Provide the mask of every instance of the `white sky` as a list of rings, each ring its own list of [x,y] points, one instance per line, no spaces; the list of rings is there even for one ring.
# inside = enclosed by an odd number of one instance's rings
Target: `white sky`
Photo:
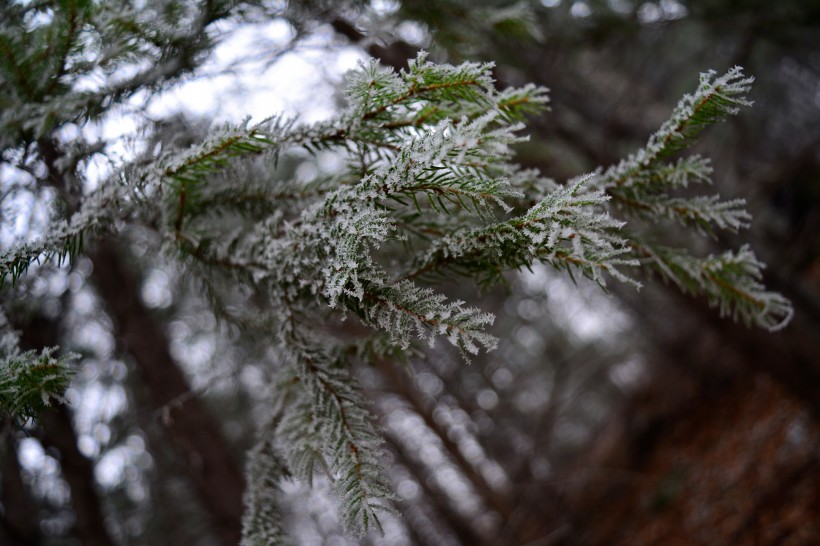
[[[333,99],[342,75],[356,66],[364,55],[354,47],[324,48],[332,36],[321,34],[302,44],[294,51],[281,56],[272,65],[267,66],[269,58],[286,45],[291,37],[291,28],[281,19],[263,24],[244,25],[231,32],[231,36],[217,47],[212,57],[199,72],[218,76],[199,78],[177,87],[151,101],[148,112],[157,117],[176,111],[211,117],[217,122],[240,122],[249,115],[255,122],[279,113],[289,117],[297,116],[303,122],[308,123],[330,118],[336,111]]]
[[[248,118],[254,123],[278,115],[307,124],[330,118],[339,111],[335,100],[344,74],[366,57],[355,47],[328,46],[332,43],[332,31],[328,29],[302,41],[296,49],[280,55],[292,36],[290,25],[280,19],[264,23],[248,24],[222,29],[226,37],[215,49],[210,58],[186,81],[162,93],[149,96],[138,94],[120,112],[109,115],[101,125],[85,127],[84,132],[88,140],[102,139],[108,143],[107,157],[95,156],[88,167],[89,191],[96,189],[97,184],[123,163],[133,158],[140,150],[140,117],[132,112],[143,111],[151,119],[164,119],[180,112],[193,119],[200,118],[210,120],[215,124],[241,123]]]

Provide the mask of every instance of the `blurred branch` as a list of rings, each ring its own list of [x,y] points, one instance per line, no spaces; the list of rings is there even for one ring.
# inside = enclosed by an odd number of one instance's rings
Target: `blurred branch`
[[[465,517],[456,510],[448,499],[446,492],[442,491],[435,480],[430,479],[430,469],[422,466],[406,446],[406,442],[388,430],[385,434],[390,439],[390,444],[399,460],[413,475],[423,491],[435,514],[445,522],[452,533],[464,544],[477,545],[488,544],[487,540],[479,536],[471,522],[465,521]],[[405,521],[408,527],[413,528],[412,521]]]

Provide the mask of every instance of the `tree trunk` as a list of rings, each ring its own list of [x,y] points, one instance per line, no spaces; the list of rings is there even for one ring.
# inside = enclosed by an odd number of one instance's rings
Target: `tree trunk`
[[[75,514],[74,533],[84,546],[113,546],[114,543],[104,524],[104,515],[100,499],[95,487],[94,463],[80,452],[69,409],[64,404],[59,404],[42,412],[40,418],[43,434],[41,441],[45,447],[53,447],[59,452],[62,475],[70,487],[72,506]],[[20,342],[23,349],[38,349],[59,345],[59,322],[42,317],[36,317],[23,326]]]
[[[94,464],[80,452],[77,446],[77,438],[73,428],[70,412],[65,405],[57,405],[51,410],[44,411],[40,417],[44,435],[41,440],[46,447],[52,447],[59,451],[61,468],[63,476],[70,486],[72,505],[75,515],[75,532],[83,546],[113,546],[114,544],[104,524],[104,515],[99,497],[95,487]]]
[[[138,297],[140,288],[136,278],[119,256],[110,240],[101,240],[89,255],[94,265],[94,278],[100,294],[117,326],[119,337],[124,341],[127,350],[135,359],[154,400],[155,410],[160,412],[169,435],[184,458],[188,472],[209,514],[221,544],[235,546],[239,543],[241,536],[242,497],[244,486],[243,474],[233,458],[221,430],[202,403],[191,391],[185,377],[169,353],[167,337]]]
[[[28,489],[22,479],[21,469],[17,455],[17,442],[11,427],[11,421],[7,418],[4,423],[5,432],[3,434],[4,445],[0,454],[0,461],[2,465],[0,472],[0,501],[2,507],[2,518],[0,525],[0,543],[24,546],[35,546],[41,543],[38,525],[38,508]]]

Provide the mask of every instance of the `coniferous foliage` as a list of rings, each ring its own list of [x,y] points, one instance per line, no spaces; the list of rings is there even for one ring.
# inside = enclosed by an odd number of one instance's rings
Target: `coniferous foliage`
[[[723,314],[770,331],[784,326],[792,315],[789,301],[761,285],[763,265],[748,247],[704,257],[650,240],[616,216],[679,223],[699,234],[746,228],[751,220],[740,200],[722,201],[716,196],[678,197],[676,190],[709,181],[710,163],[700,156],[678,157],[703,129],[744,107],[751,82],[737,67],[721,77],[706,72],[694,94],[686,96],[645,147],[615,166],[559,183],[516,165],[512,146],[524,140],[525,117],[547,108],[547,90],[533,86],[496,90],[489,64],[435,64],[421,54],[399,73],[370,60],[347,76],[346,109],[330,121],[302,126],[283,117],[217,129],[191,148],[158,148],[120,169],[89,195],[75,179],[82,173],[67,148],[58,153],[52,132],[63,124],[93,121],[105,109],[104,103],[169,80],[189,68],[179,59],[163,67],[163,55],[181,46],[177,30],[151,26],[136,9],[116,14],[93,3],[69,2],[42,24],[31,7],[11,6],[3,29],[4,77],[9,79],[1,99],[7,104],[26,102],[28,108],[7,110],[0,123],[5,161],[25,171],[38,156],[48,169],[47,183],[64,190],[67,215],[56,214],[45,234],[2,250],[0,276],[13,284],[39,262],[76,256],[96,233],[124,234],[131,225],[151,229],[166,251],[199,281],[216,315],[243,333],[265,337],[276,356],[270,403],[272,416],[250,458],[244,540],[249,545],[285,542],[276,504],[278,481],[290,476],[310,482],[318,470],[333,480],[346,528],[357,534],[380,528],[379,514],[390,510],[391,490],[379,462],[381,437],[350,369],[351,363],[383,360],[419,341],[432,345],[442,337],[465,358],[496,347],[492,315],[440,291],[440,281],[466,277],[483,289],[504,281],[504,273],[540,262],[605,285],[612,279],[640,287],[641,270],[657,274],[689,293],[703,296]],[[43,353],[14,353],[2,360],[0,401],[16,418],[34,415],[38,400],[58,399],[69,378],[66,360]],[[148,57],[161,63],[136,77],[91,91],[73,91],[71,85],[84,75]],[[323,153],[340,157],[345,167],[306,182],[279,167],[292,158],[314,158]],[[209,3],[210,11],[182,3],[168,20],[191,20],[200,31],[228,12]],[[75,37],[82,32],[110,42],[114,50],[99,49],[94,66],[86,65],[90,40]],[[182,56],[188,63],[209,45],[202,37]],[[230,301],[237,289],[253,295],[253,304],[238,306]],[[366,334],[350,334],[344,320],[367,326]],[[26,78],[28,63],[44,74],[33,83]],[[42,53],[49,47],[65,52],[55,58]]]
[[[692,184],[710,183],[711,170],[708,159],[697,155],[680,158],[675,164],[663,161],[692,145],[704,128],[739,112],[740,107],[752,105],[745,97],[751,88],[753,78],[744,76],[740,68],[736,67],[719,77],[712,71],[702,74],[696,92],[683,97],[666,123],[651,136],[646,146],[595,177],[593,184],[604,189],[626,213],[655,221],[668,219],[694,229],[701,234],[713,234],[717,229],[735,232],[749,226],[752,216],[744,209],[744,199],[722,201],[719,195],[699,195],[687,198],[675,196],[674,191]],[[747,246],[715,256],[696,258],[684,249],[672,249],[634,237],[629,242],[635,255],[663,278],[688,293],[705,295],[711,305],[719,308],[721,316],[731,315],[735,319],[774,331],[786,325],[792,316],[791,303],[779,294],[767,291],[760,281],[764,266]]]
[[[0,309],[0,407],[14,418],[22,422],[30,418],[36,418],[40,411],[55,403],[64,403],[63,394],[76,370],[70,364],[79,357],[75,354],[55,355],[56,347],[44,348],[40,351],[32,350],[21,352],[16,332],[10,326],[4,313]]]

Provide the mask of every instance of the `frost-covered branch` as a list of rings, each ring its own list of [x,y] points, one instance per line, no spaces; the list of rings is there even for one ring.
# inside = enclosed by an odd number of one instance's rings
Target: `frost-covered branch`
[[[54,223],[46,234],[35,240],[18,244],[0,251],[0,289],[9,278],[13,285],[33,264],[55,259],[59,266],[81,253],[86,234],[104,231],[114,220],[122,217],[125,213],[126,208],[123,198],[126,188],[110,181],[100,190],[84,202],[80,210],[73,215],[68,221],[60,220]]]
[[[18,345],[19,341],[16,333],[8,322],[4,313],[0,310],[0,410],[21,422],[31,418],[37,418],[41,410],[53,404],[65,402],[63,395],[75,371],[71,365],[79,356],[75,354],[55,356],[55,348],[45,348],[40,351],[32,350],[21,352]]]
[[[393,511],[388,503],[394,496],[379,462],[381,438],[376,430],[366,402],[351,378],[331,352],[312,343],[305,345],[297,341],[291,349],[291,356],[295,361],[296,369],[291,381],[292,387],[284,394],[290,396],[276,435],[290,469],[298,477],[310,483],[317,468],[321,468],[333,481],[340,501],[340,515],[347,529],[358,534],[374,529],[381,530],[379,514]]]
[[[474,275],[484,284],[496,283],[504,271],[527,266],[537,261],[549,263],[559,269],[576,270],[605,286],[604,271],[620,280],[637,284],[619,270],[623,266],[636,266],[637,262],[628,257],[629,249],[617,231],[624,225],[598,210],[608,199],[601,191],[591,192],[585,190],[583,178],[569,185],[554,190],[524,214],[506,221],[481,228],[464,230],[443,237],[434,243],[409,277],[416,277],[446,270]]]
[[[643,266],[691,294],[702,295],[723,314],[769,329],[781,328],[791,318],[790,302],[762,286],[762,265],[748,248],[698,259],[685,251],[644,243],[635,227],[615,217],[618,211],[652,222],[667,220],[709,234],[715,229],[738,231],[751,222],[742,200],[706,195],[679,195],[681,189],[711,181],[711,167],[704,157],[672,157],[690,145],[705,127],[723,119],[744,105],[751,81],[737,68],[720,77],[706,72],[696,92],[683,98],[667,121],[640,150],[613,167],[560,184],[515,164],[513,147],[527,138],[521,134],[527,116],[547,109],[547,90],[533,86],[495,90],[489,64],[434,64],[423,53],[398,73],[369,60],[347,76],[347,107],[332,120],[305,126],[277,117],[259,124],[242,123],[208,131],[200,143],[181,150],[167,145],[156,158],[148,152],[82,199],[77,213],[67,220],[57,220],[38,240],[6,248],[0,255],[0,279],[18,280],[34,262],[75,256],[88,233],[132,227],[150,231],[167,251],[196,272],[215,313],[270,345],[277,377],[272,402],[280,412],[251,455],[243,546],[284,543],[283,528],[277,508],[277,483],[286,475],[310,482],[318,471],[334,482],[345,527],[358,533],[381,529],[380,514],[390,510],[391,491],[379,463],[381,438],[351,371],[350,354],[341,348],[356,343],[364,360],[444,338],[467,358],[499,343],[489,330],[495,317],[467,303],[449,298],[435,281],[461,276],[485,287],[503,281],[505,273],[542,262],[573,275],[579,272],[603,286],[611,279],[637,286],[636,270]],[[78,123],[101,116],[101,96],[111,100],[186,72],[185,66],[163,63],[137,69],[135,78],[76,93],[64,93],[65,112],[54,112],[59,101],[40,96],[17,56],[29,46],[0,32],[0,46],[15,50],[0,59],[0,70],[32,104],[18,111],[0,113],[0,144],[27,145],[58,123]],[[17,415],[27,415],[62,395],[68,362],[46,350],[41,354],[10,351],[0,364],[0,401]],[[136,20],[131,27],[135,40],[115,40],[84,68],[118,66],[125,58],[152,59],[171,44],[170,22]],[[59,19],[74,29],[55,47],[56,77],[49,80],[55,94],[63,81],[82,72],[77,21]],[[121,33],[128,19],[101,8],[96,18],[80,13],[91,36]],[[224,15],[215,1],[206,11],[182,11],[200,31]],[[345,319],[359,322],[356,335],[336,328]],[[206,37],[181,49],[193,54],[205,48]],[[231,295],[246,294],[241,305],[230,305]],[[322,157],[333,158],[334,168],[322,168]],[[303,164],[316,176],[300,176]]]
[[[734,67],[722,76],[716,77],[716,72],[710,71],[701,74],[699,86],[694,94],[686,94],[679,102],[669,119],[649,139],[645,147],[606,171],[597,183],[604,188],[629,186],[635,183],[636,177],[662,160],[690,146],[705,128],[738,113],[740,107],[753,104],[744,97],[750,91],[754,78],[745,76],[740,67]]]
[[[730,251],[701,258],[691,256],[686,250],[665,248],[637,241],[631,241],[636,253],[647,258],[646,263],[664,279],[677,285],[682,291],[696,295],[704,295],[711,306],[718,307],[721,316],[730,316],[736,320],[772,331],[781,330],[791,321],[793,310],[790,301],[778,293],[766,290],[761,282],[764,266],[746,244],[737,251]]]
[[[676,163],[665,163],[671,156],[691,146],[705,128],[737,113],[740,107],[752,105],[745,97],[751,87],[754,78],[744,76],[740,68],[736,67],[718,78],[713,70],[702,74],[699,86],[695,93],[685,95],[660,129],[650,137],[646,145],[619,163],[596,175],[591,182],[593,186],[606,190],[616,203],[629,213],[652,220],[669,219],[710,234],[714,228],[736,231],[748,226],[751,218],[744,208],[744,201],[740,199],[724,201],[716,195],[687,198],[675,196],[673,192],[694,183],[711,183],[712,169],[707,159],[697,156],[679,158]]]

